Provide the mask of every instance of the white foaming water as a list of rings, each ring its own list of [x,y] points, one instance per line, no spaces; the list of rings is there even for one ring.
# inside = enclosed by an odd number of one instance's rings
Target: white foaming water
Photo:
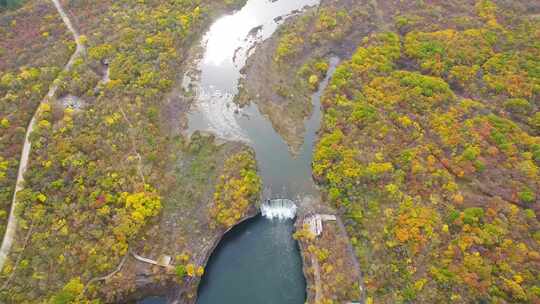
[[[280,220],[293,219],[296,215],[297,206],[294,202],[288,199],[275,199],[267,201],[261,205],[261,215],[269,219],[278,219]]]

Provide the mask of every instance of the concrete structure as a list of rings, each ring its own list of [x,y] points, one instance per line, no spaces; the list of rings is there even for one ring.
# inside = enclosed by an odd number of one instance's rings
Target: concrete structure
[[[318,236],[322,233],[323,229],[323,222],[326,221],[336,221],[337,219],[335,215],[317,214],[305,218],[304,220],[304,224],[307,224],[310,230],[314,235]]]
[[[162,255],[156,260],[158,261],[147,258],[141,256],[133,252],[132,253],[133,257],[138,260],[142,262],[159,266],[164,267],[172,267],[171,263],[172,257],[167,255]]]

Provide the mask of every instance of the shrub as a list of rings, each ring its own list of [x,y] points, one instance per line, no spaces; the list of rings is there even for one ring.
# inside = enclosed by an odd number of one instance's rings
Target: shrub
[[[482,220],[484,216],[484,210],[481,208],[475,207],[471,207],[473,208],[466,208],[463,213],[463,220],[465,224],[473,225],[476,224]]]
[[[179,265],[175,267],[175,272],[179,280],[183,280],[187,273],[186,267],[183,265]]]
[[[538,132],[540,132],[540,112],[536,112],[529,120],[529,124]]]
[[[526,99],[520,98],[512,98],[507,100],[504,104],[505,109],[508,111],[512,113],[524,115],[528,114],[531,110],[532,108],[530,104]]]
[[[523,189],[525,190],[519,192],[518,194],[519,200],[525,203],[530,203],[534,202],[536,197],[535,193],[531,190],[527,188]]]

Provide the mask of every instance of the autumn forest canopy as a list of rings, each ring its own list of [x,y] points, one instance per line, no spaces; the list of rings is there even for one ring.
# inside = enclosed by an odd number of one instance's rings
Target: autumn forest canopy
[[[318,289],[318,304],[344,303],[361,297],[368,303],[540,303],[540,5],[538,1],[470,0],[428,1],[367,1],[330,0],[282,22],[274,34],[253,51],[244,73],[238,104],[254,103],[295,153],[303,143],[304,123],[314,111],[310,100],[326,76],[331,76],[321,95],[321,126],[313,147],[311,169],[326,212],[336,215],[344,227],[335,224],[317,239],[306,227],[298,227],[295,235],[303,255],[313,257],[320,269],[304,264],[309,288]],[[247,143],[224,140],[202,131],[186,136],[187,116],[194,97],[181,89],[181,80],[200,51],[197,46],[213,20],[246,4],[241,0],[100,0],[60,1],[78,33],[72,33],[49,0],[0,0],[0,236],[6,234],[28,126],[34,122],[28,141],[31,145],[22,188],[16,195],[14,240],[0,273],[0,303],[116,303],[141,297],[141,280],[160,290],[181,285],[183,301],[193,303],[209,255],[225,231],[255,214],[265,186],[257,160],[259,156]],[[133,253],[158,260],[170,259],[169,267],[139,264]],[[333,74],[329,75],[331,54],[341,58]],[[312,284],[317,270],[320,284]],[[352,264],[359,268],[351,277]],[[358,263],[350,263],[349,253]]]

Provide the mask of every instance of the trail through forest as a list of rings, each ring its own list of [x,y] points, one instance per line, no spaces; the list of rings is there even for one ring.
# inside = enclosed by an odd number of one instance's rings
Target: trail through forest
[[[58,88],[57,82],[53,81],[46,96],[45,96],[36,110],[26,130],[25,139],[21,155],[17,178],[8,222],[0,250],[0,268],[2,270],[14,240],[17,224],[17,218],[16,214],[17,206],[17,192],[23,189],[24,181],[24,175],[27,168],[29,156],[31,149],[31,143],[29,139],[30,135],[33,131],[36,119],[38,115],[41,105],[48,102],[48,100],[54,96]],[[58,0],[51,0],[58,12],[62,20],[75,39],[76,45],[76,49],[65,66],[63,70],[66,71],[70,69],[75,61],[85,50],[84,46],[81,42],[79,33],[75,29],[69,18]]]

